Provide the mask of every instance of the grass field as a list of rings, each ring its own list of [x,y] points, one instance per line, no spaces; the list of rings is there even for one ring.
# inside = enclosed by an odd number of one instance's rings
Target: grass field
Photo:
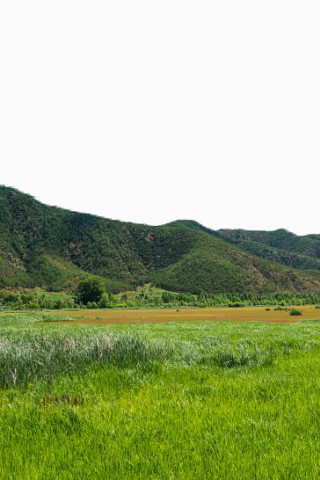
[[[313,321],[307,319],[311,314],[306,308],[298,307],[304,312],[297,323],[286,323],[288,312],[260,310],[263,315],[283,315],[283,323],[178,321],[148,324],[80,325],[66,312],[53,323],[48,313],[0,315],[0,478],[7,479],[305,479],[318,479],[320,475],[320,323],[320,310],[311,309]],[[234,309],[242,315],[245,309]],[[233,309],[224,309],[228,316]],[[147,312],[136,311],[137,316]],[[90,316],[90,311],[80,313]],[[149,311],[153,315],[159,311]]]

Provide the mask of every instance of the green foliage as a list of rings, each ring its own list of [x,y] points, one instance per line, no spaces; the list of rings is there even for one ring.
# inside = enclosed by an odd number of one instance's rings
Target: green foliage
[[[298,294],[286,293],[255,295],[247,293],[211,294],[202,292],[198,295],[186,293],[178,293],[166,291],[153,287],[149,283],[136,291],[115,295],[111,293],[103,293],[99,302],[88,302],[88,308],[141,308],[186,307],[227,307],[260,306],[264,305],[269,306],[277,305],[273,310],[285,311],[289,310],[288,306],[309,305],[316,305],[315,308],[319,308],[320,294]],[[65,309],[80,308],[86,308],[86,306],[77,298],[73,299],[69,294],[47,293],[30,294],[22,293],[0,293],[0,309],[9,310]]]
[[[77,289],[76,295],[78,302],[82,303],[86,305],[90,308],[97,308],[97,303],[101,301],[102,296],[105,292],[105,286],[103,281],[100,277],[94,276],[90,276],[80,282]]]
[[[297,316],[302,315],[302,312],[299,310],[295,309],[291,309],[290,311],[290,315],[293,316]]]
[[[105,292],[104,292],[101,297],[99,301],[99,308],[106,308],[110,307],[109,295]]]
[[[27,293],[12,293],[10,294],[0,293],[0,308],[8,310],[22,310],[47,309],[51,310],[58,309],[68,309],[73,308],[76,306],[74,301],[70,295],[53,293],[25,294]]]

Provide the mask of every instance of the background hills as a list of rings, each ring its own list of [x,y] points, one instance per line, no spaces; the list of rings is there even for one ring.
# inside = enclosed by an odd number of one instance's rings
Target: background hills
[[[105,281],[108,289],[113,292],[125,290],[138,283],[150,282],[169,290],[196,293],[204,292],[218,293],[320,292],[320,235],[297,236],[285,230],[265,231],[225,230],[211,230],[193,221],[181,220],[157,227],[110,220],[92,215],[74,212],[42,204],[31,196],[5,186],[0,186],[0,288],[40,286],[57,291],[74,289],[79,281],[89,273],[101,276]]]

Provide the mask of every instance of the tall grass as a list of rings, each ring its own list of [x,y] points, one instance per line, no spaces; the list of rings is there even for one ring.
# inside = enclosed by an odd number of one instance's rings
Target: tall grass
[[[319,339],[306,334],[293,336],[293,326],[291,326],[291,334],[282,339],[279,335],[275,337],[249,338],[242,337],[240,341],[226,338],[221,331],[219,336],[206,333],[208,326],[198,325],[199,334],[190,340],[187,336],[188,329],[195,328],[191,325],[178,325],[178,332],[169,335],[171,327],[167,326],[166,336],[150,337],[150,327],[142,326],[134,331],[128,328],[95,328],[91,329],[81,328],[72,330],[64,325],[37,325],[37,321],[33,324],[28,324],[20,328],[3,328],[0,334],[0,388],[7,388],[12,386],[25,385],[29,382],[39,380],[50,382],[59,375],[79,371],[84,372],[91,364],[106,365],[113,365],[120,368],[136,365],[142,366],[152,362],[159,362],[171,364],[202,365],[226,369],[239,368],[264,367],[270,366],[280,357],[289,355],[301,349],[309,349],[319,345]],[[21,325],[21,317],[16,321]],[[158,331],[163,327],[157,326]]]
[[[183,323],[155,325],[83,326],[60,324],[52,325],[41,321],[41,315],[1,318],[0,343],[0,479],[101,479],[124,480],[164,479],[228,480],[320,478],[320,444],[319,439],[320,417],[319,385],[320,371],[320,323],[314,321],[288,325]]]
[[[134,333],[126,333],[115,335],[104,333],[86,336],[64,335],[59,334],[43,335],[34,332],[30,332],[20,337],[4,336],[0,339],[0,387],[6,387],[20,385],[25,385],[29,380],[42,379],[50,381],[59,374],[66,374],[73,371],[84,371],[91,363],[104,364],[114,364],[121,367],[145,363],[156,360],[162,360],[169,357],[171,353],[169,344],[162,341],[147,341]]]

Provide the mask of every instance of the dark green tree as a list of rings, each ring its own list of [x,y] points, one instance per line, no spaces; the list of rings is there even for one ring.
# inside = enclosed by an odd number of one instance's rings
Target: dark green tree
[[[102,296],[105,291],[105,286],[103,281],[100,277],[94,276],[89,276],[80,282],[77,289],[76,295],[77,301],[82,303],[86,305],[89,302],[99,302]]]

